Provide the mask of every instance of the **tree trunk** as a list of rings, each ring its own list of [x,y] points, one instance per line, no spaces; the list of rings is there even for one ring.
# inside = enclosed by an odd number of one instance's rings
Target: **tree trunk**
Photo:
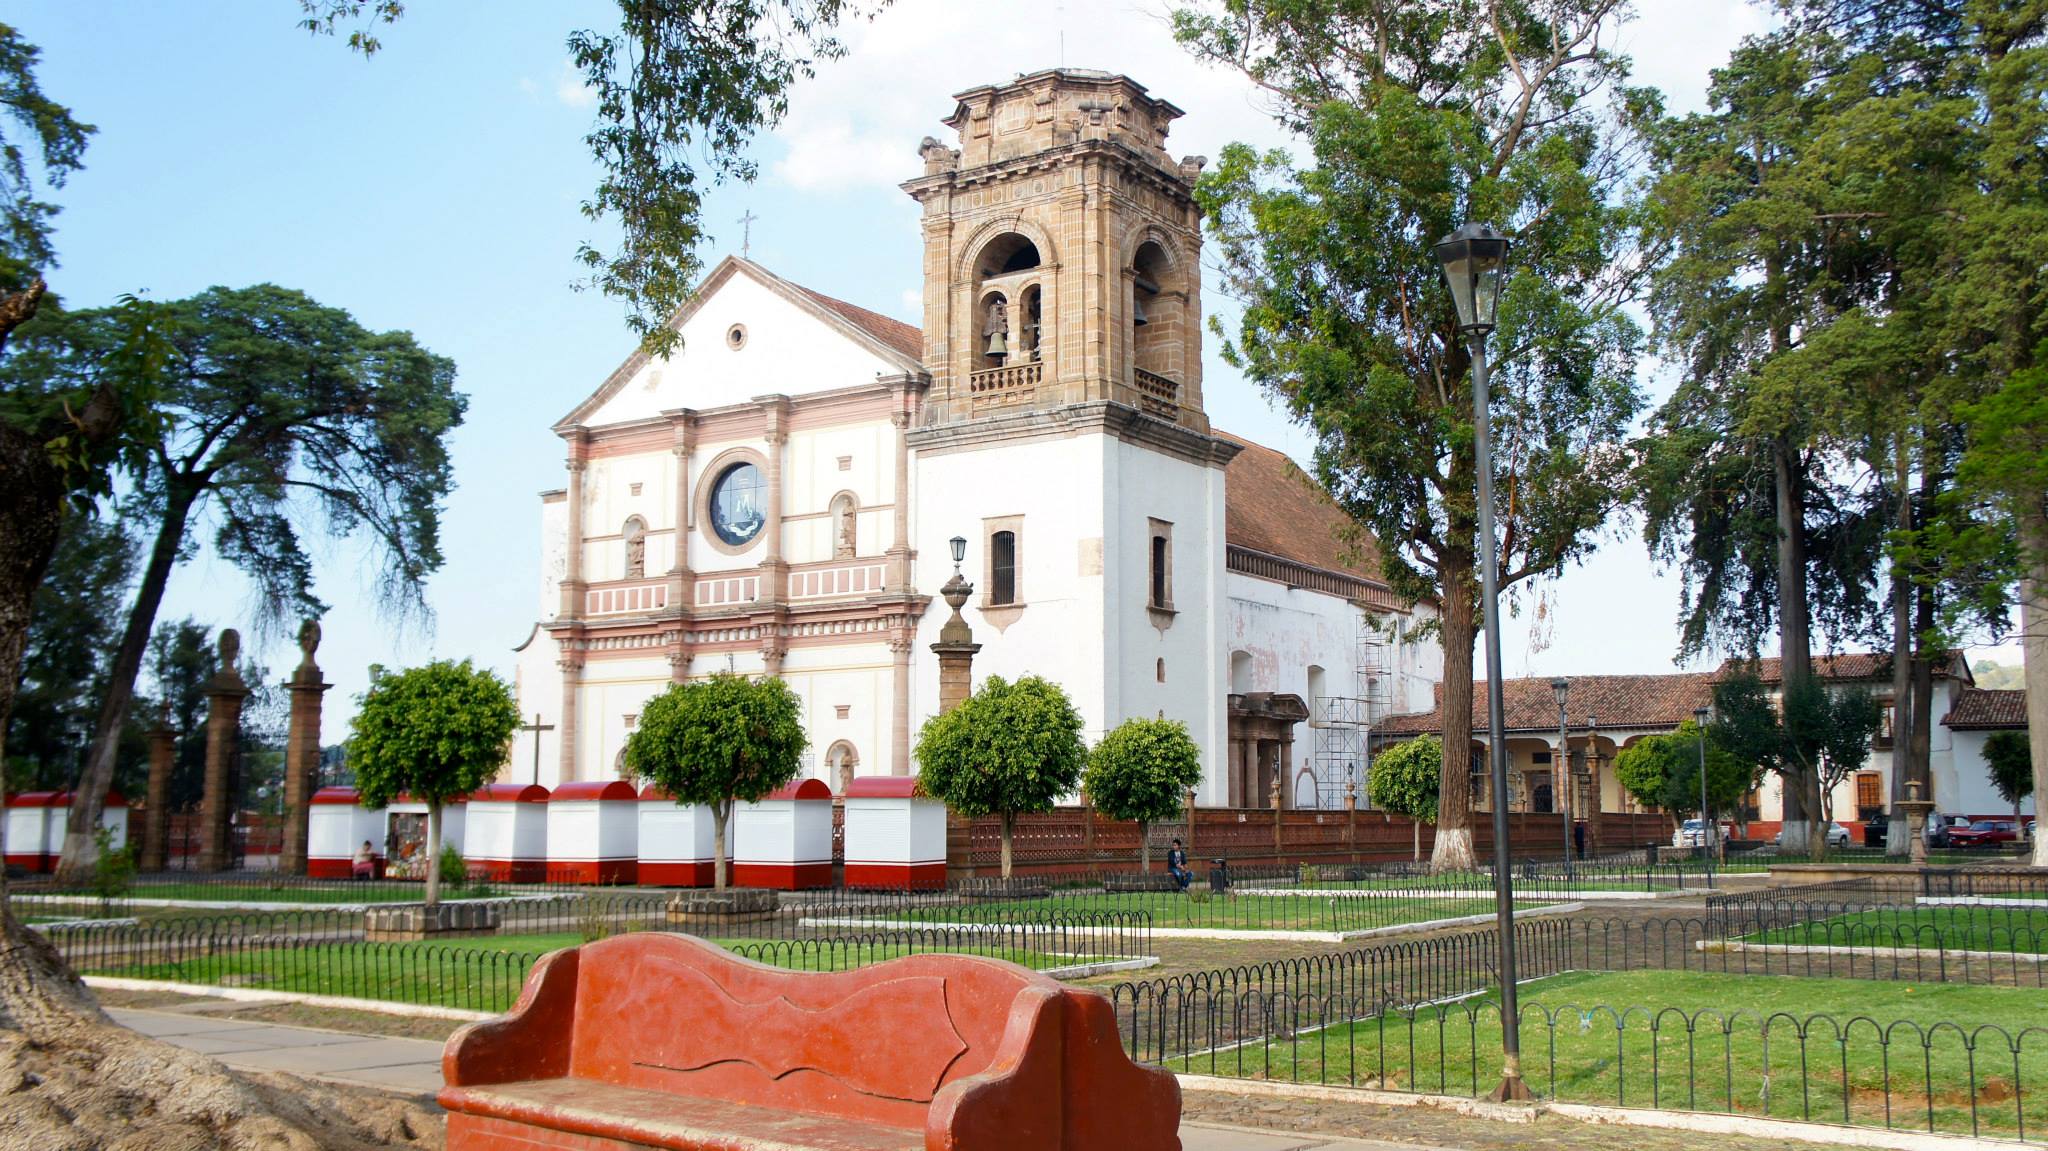
[[[1137,824],[1140,838],[1140,854],[1141,872],[1150,873],[1150,862],[1149,823],[1145,820],[1138,820]]]
[[[1893,692],[1891,745],[1890,798],[1893,805],[1887,825],[1886,856],[1907,856],[1910,851],[1908,823],[1897,803],[1910,797],[1906,784],[1910,776],[1906,752],[1917,716],[1912,707],[1912,637],[1910,580],[1903,563],[1894,562],[1891,574],[1891,598],[1893,665]],[[1912,501],[1907,494],[1910,477],[1906,436],[1899,436],[1895,451],[1895,488],[1898,500],[1895,530],[1900,536],[1913,530]]]
[[[1810,682],[1812,674],[1806,570],[1806,534],[1804,522],[1803,465],[1796,446],[1781,435],[1773,440],[1772,455],[1778,536],[1776,574],[1779,601],[1780,669],[1781,690],[1788,693],[1796,686]],[[1809,851],[1817,855],[1824,847],[1824,833],[1815,841],[1820,819],[1817,773],[1809,768],[1796,768],[1782,780],[1782,848],[1791,853]]]
[[[1441,634],[1444,654],[1444,673],[1440,711],[1443,740],[1437,822],[1431,858],[1432,871],[1471,871],[1477,868],[1471,817],[1474,804],[1471,786],[1472,709],[1474,696],[1473,657],[1475,638],[1473,560],[1469,553],[1451,549],[1443,570]]]
[[[1013,847],[1014,813],[1006,811],[1000,814],[1000,850],[1001,876],[1006,879],[1010,878],[1012,873]]]
[[[2019,586],[2026,715],[2030,734],[2030,749],[2036,817],[2032,862],[2036,867],[2048,867],[2048,802],[2048,510],[2035,503],[2020,515],[2018,526],[2026,573]]]
[[[1413,846],[1413,861],[1419,863],[1421,859],[1420,846],[1420,820],[1411,816],[1411,827]]]
[[[728,884],[727,826],[732,802],[728,800],[722,803],[711,804],[714,821],[714,890],[724,891]]]
[[[425,905],[430,908],[438,906],[440,895],[440,862],[442,835],[442,803],[430,800],[428,814],[427,865],[425,876]]]
[[[153,625],[185,534],[196,493],[173,481],[155,543],[110,670],[88,760],[81,779],[76,782],[65,841],[55,877],[61,883],[83,883],[89,875],[95,862],[96,848],[92,833],[99,823],[107,791],[111,785],[119,741]]]

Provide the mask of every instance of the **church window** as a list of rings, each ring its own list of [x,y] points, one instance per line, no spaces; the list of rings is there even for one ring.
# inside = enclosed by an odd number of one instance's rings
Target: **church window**
[[[1155,674],[1156,682],[1162,683],[1166,682],[1166,666],[1163,657],[1156,659]]]
[[[737,351],[745,345],[747,338],[747,328],[742,324],[733,324],[726,332],[725,340],[729,349]]]
[[[1001,368],[1009,358],[1009,312],[1007,300],[1001,293],[991,292],[984,297],[978,314],[981,323],[979,343],[981,369]]]
[[[639,516],[633,516],[626,521],[622,531],[625,549],[624,579],[639,579],[645,577],[646,524]]]
[[[1137,249],[1130,272],[1132,286],[1131,327],[1132,364],[1138,371],[1178,384],[1184,372],[1181,317],[1184,295],[1180,280],[1164,248],[1156,242],[1148,241]]]
[[[833,553],[836,559],[850,557],[857,555],[857,501],[851,493],[843,492],[833,498],[830,505],[830,516]]]
[[[711,525],[716,536],[725,543],[735,547],[749,543],[758,535],[765,523],[766,481],[761,469],[749,462],[742,462],[725,469],[713,483],[709,501]]]
[[[998,531],[990,537],[991,588],[989,595],[989,603],[996,606],[1009,605],[1016,602],[1016,534],[1011,531]]]
[[[1160,611],[1173,611],[1171,524],[1154,519],[1149,521],[1150,528],[1147,607]]]

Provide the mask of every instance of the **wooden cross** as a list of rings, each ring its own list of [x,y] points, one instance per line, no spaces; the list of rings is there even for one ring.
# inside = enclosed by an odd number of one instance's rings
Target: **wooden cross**
[[[538,786],[538,777],[541,756],[540,737],[541,732],[554,729],[555,725],[541,723],[542,715],[537,712],[532,723],[519,726],[519,730],[534,732],[534,772],[533,783]]]
[[[743,226],[743,241],[742,252],[743,258],[750,258],[750,226],[758,217],[748,209],[739,220]]]

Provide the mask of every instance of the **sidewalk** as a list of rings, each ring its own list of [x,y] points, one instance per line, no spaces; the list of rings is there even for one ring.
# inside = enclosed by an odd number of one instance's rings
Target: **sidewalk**
[[[430,1095],[441,1088],[441,1043],[429,1040],[371,1037],[321,1029],[213,1017],[202,1011],[109,1008],[107,1013],[124,1026],[184,1048],[207,1054],[240,1071],[283,1072],[414,1095]],[[1251,1130],[1244,1128],[1183,1123],[1180,1134],[1184,1151],[1417,1151],[1414,1145]]]

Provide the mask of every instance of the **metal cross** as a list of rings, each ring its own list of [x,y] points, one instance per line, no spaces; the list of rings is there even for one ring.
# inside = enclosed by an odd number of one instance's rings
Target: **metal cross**
[[[742,252],[743,258],[750,258],[750,226],[758,217],[748,209],[739,220],[743,227],[743,239]]]
[[[541,732],[554,729],[555,725],[541,723],[542,715],[537,712],[531,724],[522,725],[518,730],[534,732],[534,774],[533,783],[538,786],[538,777],[541,756],[540,737]]]

